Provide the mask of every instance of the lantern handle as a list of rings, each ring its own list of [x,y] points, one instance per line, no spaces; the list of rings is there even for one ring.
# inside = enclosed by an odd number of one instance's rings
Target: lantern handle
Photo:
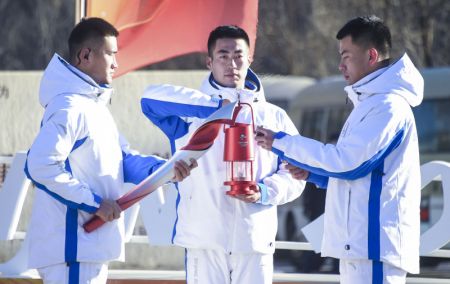
[[[235,107],[232,118],[230,121],[229,125],[231,126],[235,125],[238,113],[239,113],[242,108],[242,105],[247,105],[250,107],[252,119],[252,123],[253,133],[256,133],[255,123],[254,119],[254,115],[252,106],[248,103],[243,103],[239,101],[238,100],[238,105]],[[224,123],[223,128],[224,133],[225,131],[225,127],[227,123]]]
[[[248,103],[241,103],[239,100],[237,108],[238,110],[233,116],[233,120],[234,122],[236,118],[238,113],[242,107],[240,106],[243,105],[248,105],[250,107],[252,119],[253,132],[256,133],[255,123],[254,119],[254,115],[252,106]]]
[[[234,126],[236,122],[236,119],[238,114],[242,108],[242,106],[240,106],[240,102],[234,109],[233,111],[233,115],[231,119],[232,120],[229,120],[223,124],[223,132],[225,132],[226,127],[227,123],[229,126]]]

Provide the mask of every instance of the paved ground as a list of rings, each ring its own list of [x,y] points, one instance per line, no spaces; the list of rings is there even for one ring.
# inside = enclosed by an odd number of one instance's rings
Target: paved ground
[[[450,284],[450,259],[433,259],[437,262],[432,265],[422,260],[421,264],[422,263],[427,264],[426,266],[424,265],[421,266],[421,273],[418,275],[408,275],[408,277],[437,278],[445,279],[449,279]],[[293,262],[285,257],[276,257],[274,260],[274,268],[275,272],[282,273],[303,273]],[[319,270],[314,273],[328,273],[331,268],[330,263],[326,263]]]

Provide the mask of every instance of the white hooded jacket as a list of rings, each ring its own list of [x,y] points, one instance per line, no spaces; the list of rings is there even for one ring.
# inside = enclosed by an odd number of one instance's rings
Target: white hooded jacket
[[[222,131],[207,153],[198,160],[198,166],[184,182],[178,183],[177,220],[174,226],[173,243],[186,248],[211,249],[226,253],[274,253],[277,226],[277,205],[291,201],[300,195],[304,187],[304,182],[294,180],[276,155],[257,146],[255,141],[255,156],[254,175],[261,189],[262,196],[259,203],[246,203],[226,195],[229,188],[223,184],[226,178],[226,165],[223,160],[224,146],[224,137]],[[294,135],[298,133],[285,111],[265,101],[263,90],[259,80],[250,69],[246,79],[246,89],[242,90],[222,87],[216,83],[211,75],[202,83],[201,92],[186,88],[167,85],[157,85],[147,88],[141,101],[142,109],[145,115],[166,134],[171,142],[173,151],[186,145],[189,138],[208,116],[220,107],[224,98],[234,102],[240,97],[241,102],[251,103],[254,112],[256,125],[263,125]],[[244,107],[237,118],[239,122],[251,123],[251,115],[248,107]]]
[[[122,195],[124,182],[138,183],[160,166],[165,161],[151,156],[145,157],[132,154],[126,143],[120,136],[114,121],[107,107],[113,89],[106,86],[100,86],[88,76],[65,61],[59,56],[55,54],[45,71],[41,81],[39,98],[41,104],[45,109],[40,131],[29,151],[25,168],[26,173],[36,186],[32,215],[27,237],[30,241],[29,268],[37,268],[67,262],[104,262],[112,260],[123,260],[123,243],[124,233],[123,218],[109,222],[91,233],[86,233],[81,226],[90,219],[100,206],[102,199],[117,199]]]
[[[283,158],[298,166],[311,171],[309,180],[327,188],[324,231],[322,246],[322,255],[343,259],[368,259],[386,262],[412,273],[419,273],[420,205],[420,167],[418,143],[415,121],[411,108],[420,104],[422,100],[424,84],[422,77],[406,54],[391,66],[376,71],[345,89],[354,106],[342,130],[336,145],[326,144],[298,135],[292,136],[276,133],[272,150]]]

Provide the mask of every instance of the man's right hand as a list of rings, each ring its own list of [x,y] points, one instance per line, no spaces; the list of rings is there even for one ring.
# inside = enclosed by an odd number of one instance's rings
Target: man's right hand
[[[226,99],[223,99],[222,103],[222,107],[223,107],[229,104],[230,102],[231,104],[230,100]]]
[[[258,126],[256,130],[257,134],[255,137],[256,142],[257,140],[257,145],[258,145],[265,149],[269,151],[271,151],[274,140],[274,138],[275,132],[272,131],[268,129],[266,129],[260,126]]]
[[[122,210],[121,209],[115,200],[105,199],[101,202],[99,209],[96,211],[95,215],[99,216],[103,221],[108,222],[119,218]]]

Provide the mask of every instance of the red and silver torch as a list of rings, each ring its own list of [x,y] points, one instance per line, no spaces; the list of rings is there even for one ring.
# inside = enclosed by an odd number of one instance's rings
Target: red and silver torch
[[[227,169],[227,180],[223,183],[230,186],[230,190],[225,193],[234,196],[252,194],[258,192],[257,184],[253,179],[254,147],[254,135],[255,131],[254,122],[253,110],[250,104],[239,102],[234,111],[232,120],[229,127],[224,129],[225,134],[224,159]],[[236,122],[237,115],[242,108],[242,105],[247,105],[250,107],[252,118],[252,124],[240,123]]]

